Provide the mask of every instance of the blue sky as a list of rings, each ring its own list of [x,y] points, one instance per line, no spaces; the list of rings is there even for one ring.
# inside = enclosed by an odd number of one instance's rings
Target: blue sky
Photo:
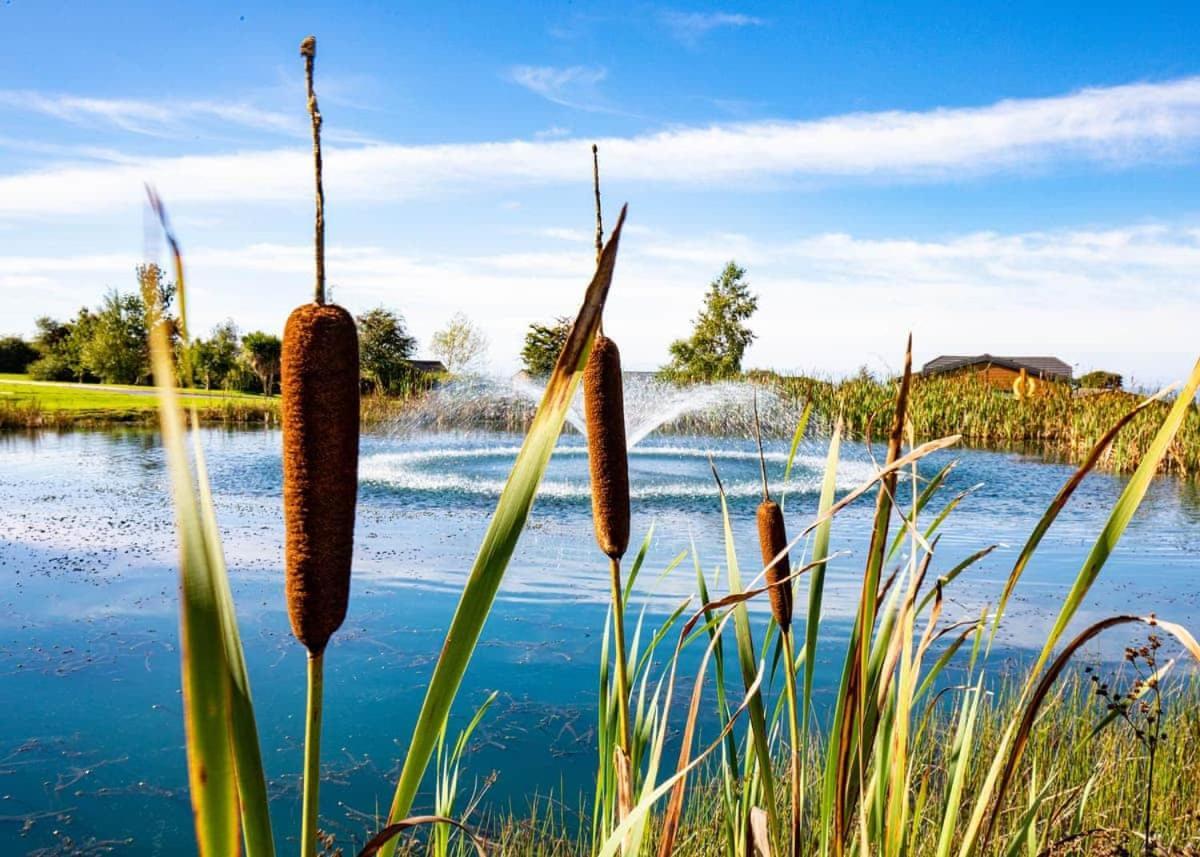
[[[1108,367],[1150,384],[1180,377],[1196,357],[1200,253],[1200,12],[1194,4],[882,4],[731,4],[79,3],[3,0],[0,20],[0,332],[28,333],[37,314],[69,315],[110,287],[132,288],[132,267],[146,252],[141,182],[155,182],[174,217],[191,273],[193,325],[201,331],[230,315],[245,329],[277,330],[310,284],[311,191],[299,40],[318,35],[317,91],[325,118],[330,277],[337,300],[356,312],[381,304],[402,310],[422,344],[455,312],[464,311],[488,333],[493,368],[512,370],[527,322],[573,312],[591,266],[590,143],[599,142],[607,215],[628,200],[631,213],[606,324],[632,369],[659,366],[671,339],[685,335],[708,282],[731,257],[744,265],[761,304],[748,365],[834,374],[897,366],[906,331],[913,330],[918,362],[941,353],[1051,353],[1085,369]]]

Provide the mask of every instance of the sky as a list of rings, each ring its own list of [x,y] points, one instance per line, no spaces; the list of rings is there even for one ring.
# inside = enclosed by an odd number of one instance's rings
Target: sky
[[[184,248],[192,330],[201,334],[226,317],[247,330],[280,331],[290,308],[308,299],[313,281],[311,151],[299,41],[317,35],[316,89],[323,115],[329,279],[335,300],[356,313],[381,305],[402,312],[425,357],[433,333],[462,311],[488,334],[490,367],[513,372],[527,324],[574,313],[594,266],[591,144],[599,145],[605,223],[627,202],[629,211],[605,324],[631,370],[664,364],[670,341],[688,335],[708,284],[731,259],[741,265],[760,304],[744,366],[830,375],[898,369],[910,330],[917,364],[941,354],[1050,354],[1084,371],[1103,367],[1149,387],[1182,378],[1200,353],[1200,6],[1194,3],[691,3],[111,2],[0,1],[0,334],[31,334],[36,316],[68,317],[112,288],[133,290],[135,264],[161,250],[147,224],[143,183],[157,186]]]

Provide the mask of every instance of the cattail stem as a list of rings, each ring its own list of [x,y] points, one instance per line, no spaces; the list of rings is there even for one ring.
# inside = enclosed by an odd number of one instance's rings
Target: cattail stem
[[[324,304],[326,299],[325,290],[325,258],[324,197],[322,175],[322,160],[320,136],[322,120],[313,86],[316,45],[315,37],[309,35],[301,44],[300,51],[305,60],[305,69],[308,111],[311,117],[313,144],[316,214],[315,219],[315,242],[314,249],[316,273],[315,294],[314,299],[317,304]]]
[[[761,436],[761,429],[757,404],[757,390],[753,391],[753,412],[755,436],[757,445],[760,467],[763,497],[764,502],[769,499],[768,481],[765,463],[765,459]]]
[[[307,689],[303,792],[303,809],[301,837],[301,857],[315,857],[317,849],[320,761],[320,737],[323,702],[323,652],[314,655],[310,654],[307,660]]]
[[[603,233],[599,177],[598,156],[598,146],[593,144],[592,148],[593,160],[593,170],[596,223],[595,244],[597,263],[599,263],[603,245]]]
[[[803,773],[801,763],[801,744],[798,697],[795,672],[796,668],[792,628],[788,628],[781,633],[786,664],[785,683],[789,715],[789,726],[792,746],[791,765],[791,820],[790,837],[792,857],[800,857],[800,837],[803,813]]]
[[[621,579],[620,558],[610,558],[610,567],[615,645],[615,674],[618,714],[619,741],[621,749],[627,754],[631,752],[631,734],[629,722],[629,685],[624,625],[624,603]]]

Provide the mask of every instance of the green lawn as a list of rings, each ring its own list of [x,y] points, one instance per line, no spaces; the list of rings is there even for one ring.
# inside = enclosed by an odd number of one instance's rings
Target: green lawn
[[[127,419],[150,416],[158,405],[153,387],[142,386],[80,384],[60,382],[35,382],[24,375],[0,374],[0,409],[63,414],[86,419]],[[184,404],[208,412],[234,410],[250,412],[274,411],[278,397],[251,394],[196,390],[194,395],[183,396]]]

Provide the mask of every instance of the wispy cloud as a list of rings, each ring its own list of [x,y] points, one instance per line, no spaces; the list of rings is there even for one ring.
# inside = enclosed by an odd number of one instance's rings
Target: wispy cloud
[[[599,139],[607,180],[694,188],[777,189],[812,180],[932,181],[1049,167],[1065,161],[1119,167],[1193,154],[1200,141],[1200,76],[1171,81],[1088,89],[1058,97],[1005,100],[983,107],[845,114],[817,120],[743,122],[679,128],[633,136]],[[139,205],[142,181],[154,180],[168,199],[181,203],[294,202],[307,198],[309,152],[296,148],[232,154],[143,159],[131,164],[55,168],[0,177],[0,215],[82,213]],[[385,202],[448,192],[490,191],[554,185],[579,181],[581,153],[593,140],[557,139],[426,145],[328,146],[325,172],[330,192],[343,201]],[[551,93],[561,80],[586,79],[584,74],[530,73],[525,79]]]
[[[670,10],[663,12],[661,16],[663,22],[674,38],[690,46],[694,45],[714,30],[723,29],[740,29],[748,27],[758,27],[767,24],[764,19],[746,14],[723,12],[685,12]]]
[[[35,113],[74,124],[88,126],[105,125],[131,133],[159,137],[177,137],[187,132],[189,122],[215,120],[248,129],[292,135],[304,132],[305,124],[294,116],[268,110],[244,102],[211,100],[193,100],[153,102],[139,99],[86,97],[67,94],[51,94],[28,90],[0,90],[0,106],[16,111]]]
[[[558,105],[595,112],[608,112],[608,108],[601,103],[597,86],[607,78],[607,70],[602,67],[587,67],[581,66],[561,67],[518,65],[509,70],[509,80]]]

